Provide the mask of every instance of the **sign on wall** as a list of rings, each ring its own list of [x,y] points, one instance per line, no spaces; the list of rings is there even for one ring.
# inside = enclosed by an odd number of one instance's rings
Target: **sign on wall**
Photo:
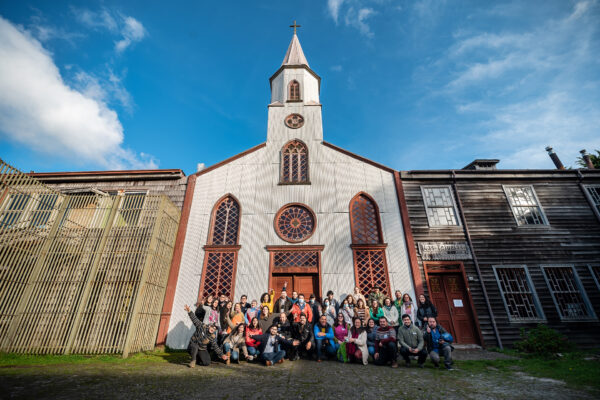
[[[427,261],[442,260],[458,260],[473,259],[467,242],[418,242],[418,248],[423,260]]]

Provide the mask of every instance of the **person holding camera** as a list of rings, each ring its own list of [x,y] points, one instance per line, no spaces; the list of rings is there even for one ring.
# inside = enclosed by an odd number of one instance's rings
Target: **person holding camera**
[[[440,357],[443,356],[446,369],[451,370],[453,362],[452,355],[453,346],[451,344],[453,340],[452,335],[445,330],[442,326],[438,324],[435,317],[428,317],[428,325],[424,333],[424,340],[428,354],[434,365],[437,369],[439,367]]]

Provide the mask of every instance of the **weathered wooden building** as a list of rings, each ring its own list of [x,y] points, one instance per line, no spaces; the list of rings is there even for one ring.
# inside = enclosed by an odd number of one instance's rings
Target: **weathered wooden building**
[[[410,221],[411,260],[419,266],[413,269],[416,290],[426,292],[438,307],[442,324],[454,332],[459,342],[482,344],[486,346],[509,345],[519,338],[520,328],[543,323],[562,332],[582,346],[597,345],[598,316],[600,308],[600,170],[496,170],[495,165],[499,160],[477,160],[461,170],[407,171],[400,172],[406,203],[405,211]]]
[[[180,209],[182,208],[187,181],[187,177],[181,169],[158,169],[154,170],[129,170],[93,171],[29,173],[30,176],[50,187],[65,194],[107,194],[112,195],[121,192],[126,196],[143,195],[166,195]]]

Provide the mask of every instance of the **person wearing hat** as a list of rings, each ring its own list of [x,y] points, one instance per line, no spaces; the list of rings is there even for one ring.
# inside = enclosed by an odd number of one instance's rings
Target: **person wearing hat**
[[[428,325],[424,334],[424,340],[427,352],[435,367],[439,368],[440,357],[443,356],[446,369],[451,370],[453,362],[452,355],[453,346],[450,344],[453,340],[452,336],[440,325],[437,322],[436,317],[428,317]]]
[[[186,304],[184,308],[196,329],[189,342],[188,348],[191,358],[189,365],[190,368],[194,368],[198,359],[201,365],[206,366],[210,365],[211,361],[210,354],[208,350],[208,346],[221,358],[226,361],[230,358],[222,352],[221,348],[217,344],[216,338],[217,332],[217,327],[213,324],[205,324],[196,317],[195,313],[191,311],[189,306]]]
[[[383,305],[383,301],[386,297],[385,294],[380,291],[380,287],[375,285],[372,289],[372,291],[369,295],[369,304],[372,304],[373,300],[377,301],[379,305]]]

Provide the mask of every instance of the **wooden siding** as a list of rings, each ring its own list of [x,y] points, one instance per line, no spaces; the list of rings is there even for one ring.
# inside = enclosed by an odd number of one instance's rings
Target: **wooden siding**
[[[582,346],[596,346],[595,333],[600,325],[598,321],[586,322],[561,322],[541,269],[541,265],[574,265],[596,315],[600,315],[600,293],[587,265],[600,265],[600,224],[579,186],[579,180],[576,173],[552,175],[550,170],[545,173],[523,171],[490,173],[486,170],[478,173],[469,170],[469,177],[457,176],[456,188],[461,200],[465,219],[470,231],[474,252],[477,256],[492,308],[503,344],[509,346],[518,339],[520,327],[531,327],[536,324],[509,321],[492,266],[497,265],[526,265],[536,290],[549,326],[562,332]],[[402,172],[402,180],[416,248],[419,241],[467,241],[462,227],[429,228],[420,186],[425,185],[451,185],[453,181],[449,171]],[[532,185],[549,222],[549,226],[517,226],[504,191],[501,185]],[[485,345],[495,347],[496,341],[478,277],[472,260],[463,260],[475,307],[479,318]],[[600,174],[593,171],[588,171],[584,183],[600,183]],[[420,271],[424,280],[423,261],[418,253]]]

